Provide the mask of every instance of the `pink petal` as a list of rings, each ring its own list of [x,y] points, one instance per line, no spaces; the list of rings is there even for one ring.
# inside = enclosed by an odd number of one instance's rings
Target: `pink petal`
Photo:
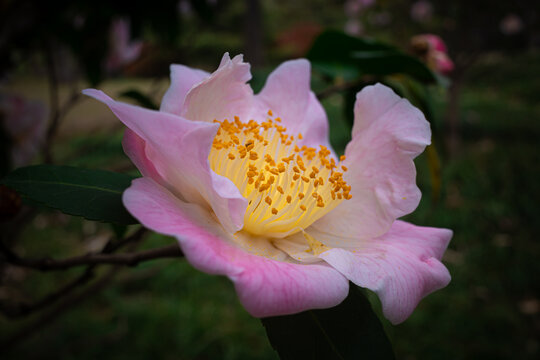
[[[344,163],[348,168],[343,177],[351,187],[352,200],[344,201],[328,214],[313,224],[314,228],[333,234],[346,234],[354,242],[362,238],[371,238],[384,234],[396,219],[413,211],[419,203],[421,194],[416,184],[416,172],[413,159],[424,150],[425,146],[430,143],[430,127],[423,114],[406,100],[399,97],[388,87],[379,84],[365,88],[357,94],[355,109],[355,121],[352,133],[352,140],[348,145],[345,152],[346,156]]]
[[[317,147],[323,145],[330,147],[328,138],[329,134],[328,123],[325,111],[310,88],[310,63],[304,59],[299,59],[285,62],[273,71],[269,76],[264,87],[256,97],[259,103],[261,113],[265,114],[268,110],[272,110],[273,114],[280,117],[289,134],[294,135],[301,133],[305,139],[298,144]]]
[[[124,151],[126,154],[139,170],[143,176],[152,178],[154,180],[159,183],[163,183],[163,180],[146,154],[145,147],[146,149],[146,142],[134,132],[128,128],[124,132],[122,143]]]
[[[447,49],[446,45],[440,36],[432,34],[425,34],[420,36],[424,36],[430,47],[436,51],[446,53]]]
[[[160,111],[172,113],[178,115],[180,115],[187,94],[190,89],[211,75],[205,71],[190,68],[186,66],[174,64],[170,66],[170,72],[171,84],[167,91],[164,95],[161,104]]]
[[[242,121],[248,122],[253,106],[253,93],[250,86],[245,83],[251,79],[250,68],[249,64],[243,62],[242,55],[238,55],[231,60],[227,52],[223,57],[219,68],[207,78],[189,90],[186,96],[181,115],[186,119],[212,123],[214,119],[221,120],[227,119],[232,120],[235,116],[239,116]]]
[[[400,221],[396,221],[388,233],[376,239],[363,242],[361,246],[354,251],[336,248],[325,252],[319,256],[357,285],[370,289],[377,293],[381,301],[384,315],[394,324],[403,322],[412,312],[422,298],[434,291],[444,287],[450,282],[450,274],[444,265],[439,261],[451,238],[452,234],[451,230],[416,226]]]
[[[228,179],[216,174],[210,169],[208,158],[212,143],[219,125],[210,123],[190,121],[168,113],[154,111],[115,101],[100,91],[92,89],[86,89],[83,93],[105,103],[122,122],[146,143],[145,150],[146,157],[166,184],[168,189],[189,202],[195,203],[205,207],[211,207],[224,227],[233,232],[242,228],[247,201],[240,193],[237,187]],[[137,166],[141,165],[142,154],[139,143],[139,149],[127,149],[138,152]],[[144,162],[140,172],[148,170],[148,163]]]
[[[454,68],[454,64],[447,54],[442,52],[434,51],[431,55],[433,59],[435,62],[436,70],[441,73],[444,74],[448,74],[452,72]]]
[[[234,283],[240,300],[249,313],[257,317],[284,315],[315,308],[325,308],[337,305],[347,296],[348,282],[342,275],[327,265],[304,265],[273,260],[250,254],[232,244],[231,235],[226,232],[205,209],[197,205],[183,202],[167,190],[148,178],[140,178],[133,181],[132,186],[125,191],[123,198],[125,206],[143,225],[155,231],[176,237],[188,261],[195,267],[208,273],[227,275]]]

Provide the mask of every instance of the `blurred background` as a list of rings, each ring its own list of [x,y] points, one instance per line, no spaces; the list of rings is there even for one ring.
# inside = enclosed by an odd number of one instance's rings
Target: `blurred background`
[[[0,5],[0,175],[17,167],[44,162],[137,174],[121,148],[122,125],[105,106],[80,95],[82,88],[97,87],[115,98],[156,109],[169,83],[169,64],[179,63],[213,72],[224,53],[240,54],[252,65],[252,87],[258,92],[270,71],[284,60],[306,56],[313,64],[312,87],[328,113],[332,146],[341,154],[350,137],[354,94],[365,85],[382,81],[424,111],[433,129],[433,145],[417,159],[418,183],[423,193],[421,205],[407,220],[417,224],[454,229],[455,235],[443,260],[454,278],[448,287],[425,298],[407,321],[395,327],[384,322],[398,359],[539,359],[540,353],[540,253],[538,209],[540,198],[540,48],[539,3],[534,0],[417,1],[395,0],[165,0],[152,2],[59,0],[49,1],[1,0]],[[232,284],[227,279],[196,272],[183,259],[154,260],[133,268],[108,266],[52,272],[42,272],[6,264],[0,256],[0,341],[3,345],[2,359],[277,359],[259,320],[249,316],[238,303]],[[109,238],[122,235],[126,229],[85,220],[38,207],[27,207],[2,187],[0,213],[2,241],[21,256],[62,258],[100,250]],[[133,246],[137,250],[175,243],[173,239],[153,234]],[[377,298],[369,296],[377,312],[381,312]],[[79,277],[85,280],[71,286]]]

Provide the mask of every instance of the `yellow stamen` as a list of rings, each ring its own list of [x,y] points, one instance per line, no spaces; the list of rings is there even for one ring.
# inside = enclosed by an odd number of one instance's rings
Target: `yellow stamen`
[[[243,123],[239,117],[235,116],[234,121],[222,120],[214,120],[220,127],[214,140],[209,159],[212,170],[232,181],[248,201],[248,207],[244,216],[244,226],[243,230],[252,234],[275,238],[284,237],[306,228],[337,206],[340,202],[352,198],[351,188],[344,179],[343,174],[348,168],[333,158],[330,150],[323,146],[319,149],[297,144],[303,138],[302,134],[288,134],[279,117],[269,118],[259,124],[253,120]],[[273,117],[272,111],[268,111],[268,116]],[[343,155],[339,160],[344,161]]]

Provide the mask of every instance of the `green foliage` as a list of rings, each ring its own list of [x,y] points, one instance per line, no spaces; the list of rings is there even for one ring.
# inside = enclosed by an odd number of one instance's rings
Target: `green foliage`
[[[424,64],[416,58],[406,54],[391,46],[374,40],[353,37],[337,31],[328,31],[321,34],[315,41],[307,56],[313,63],[314,68],[332,77],[341,77],[346,80],[354,79],[360,75],[373,75],[380,76],[396,74],[404,74],[425,83],[434,83],[436,79],[432,71]]]
[[[100,170],[92,170],[66,166],[44,165],[36,165],[18,169],[4,177],[0,182],[14,189],[32,202],[36,202],[51,208],[57,209],[69,215],[81,216],[87,219],[92,220],[122,224],[133,224],[137,222],[124,208],[121,198],[123,192],[131,183],[133,177],[123,174]]]
[[[261,320],[266,329],[271,344],[283,360],[292,359],[362,359],[394,359],[391,345],[378,318],[372,310],[369,302],[356,286],[352,285],[348,297],[339,305],[332,308],[320,310],[312,310],[292,315],[266,318]]]

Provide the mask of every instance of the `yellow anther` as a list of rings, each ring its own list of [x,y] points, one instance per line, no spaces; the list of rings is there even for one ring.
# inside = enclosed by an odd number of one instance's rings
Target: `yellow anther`
[[[268,110],[268,114],[269,116],[273,116],[273,114],[272,110]]]
[[[345,155],[341,155],[340,157],[340,161],[344,161],[346,158],[346,156]]]
[[[350,194],[351,188],[343,178],[343,173],[348,168],[336,160],[329,149],[324,146],[315,148],[304,145],[297,145],[294,141],[303,139],[302,134],[288,134],[286,128],[280,124],[281,118],[272,119],[274,115],[270,111],[267,120],[259,123],[252,119],[245,123],[236,115],[233,120],[214,121],[221,124],[212,143],[212,150],[209,157],[210,164],[213,170],[233,181],[240,191],[249,201],[244,220],[244,231],[257,235],[271,236],[305,228],[335,207],[340,201],[352,198]],[[261,206],[261,196],[264,203],[270,206]],[[346,159],[340,156],[340,161]]]

